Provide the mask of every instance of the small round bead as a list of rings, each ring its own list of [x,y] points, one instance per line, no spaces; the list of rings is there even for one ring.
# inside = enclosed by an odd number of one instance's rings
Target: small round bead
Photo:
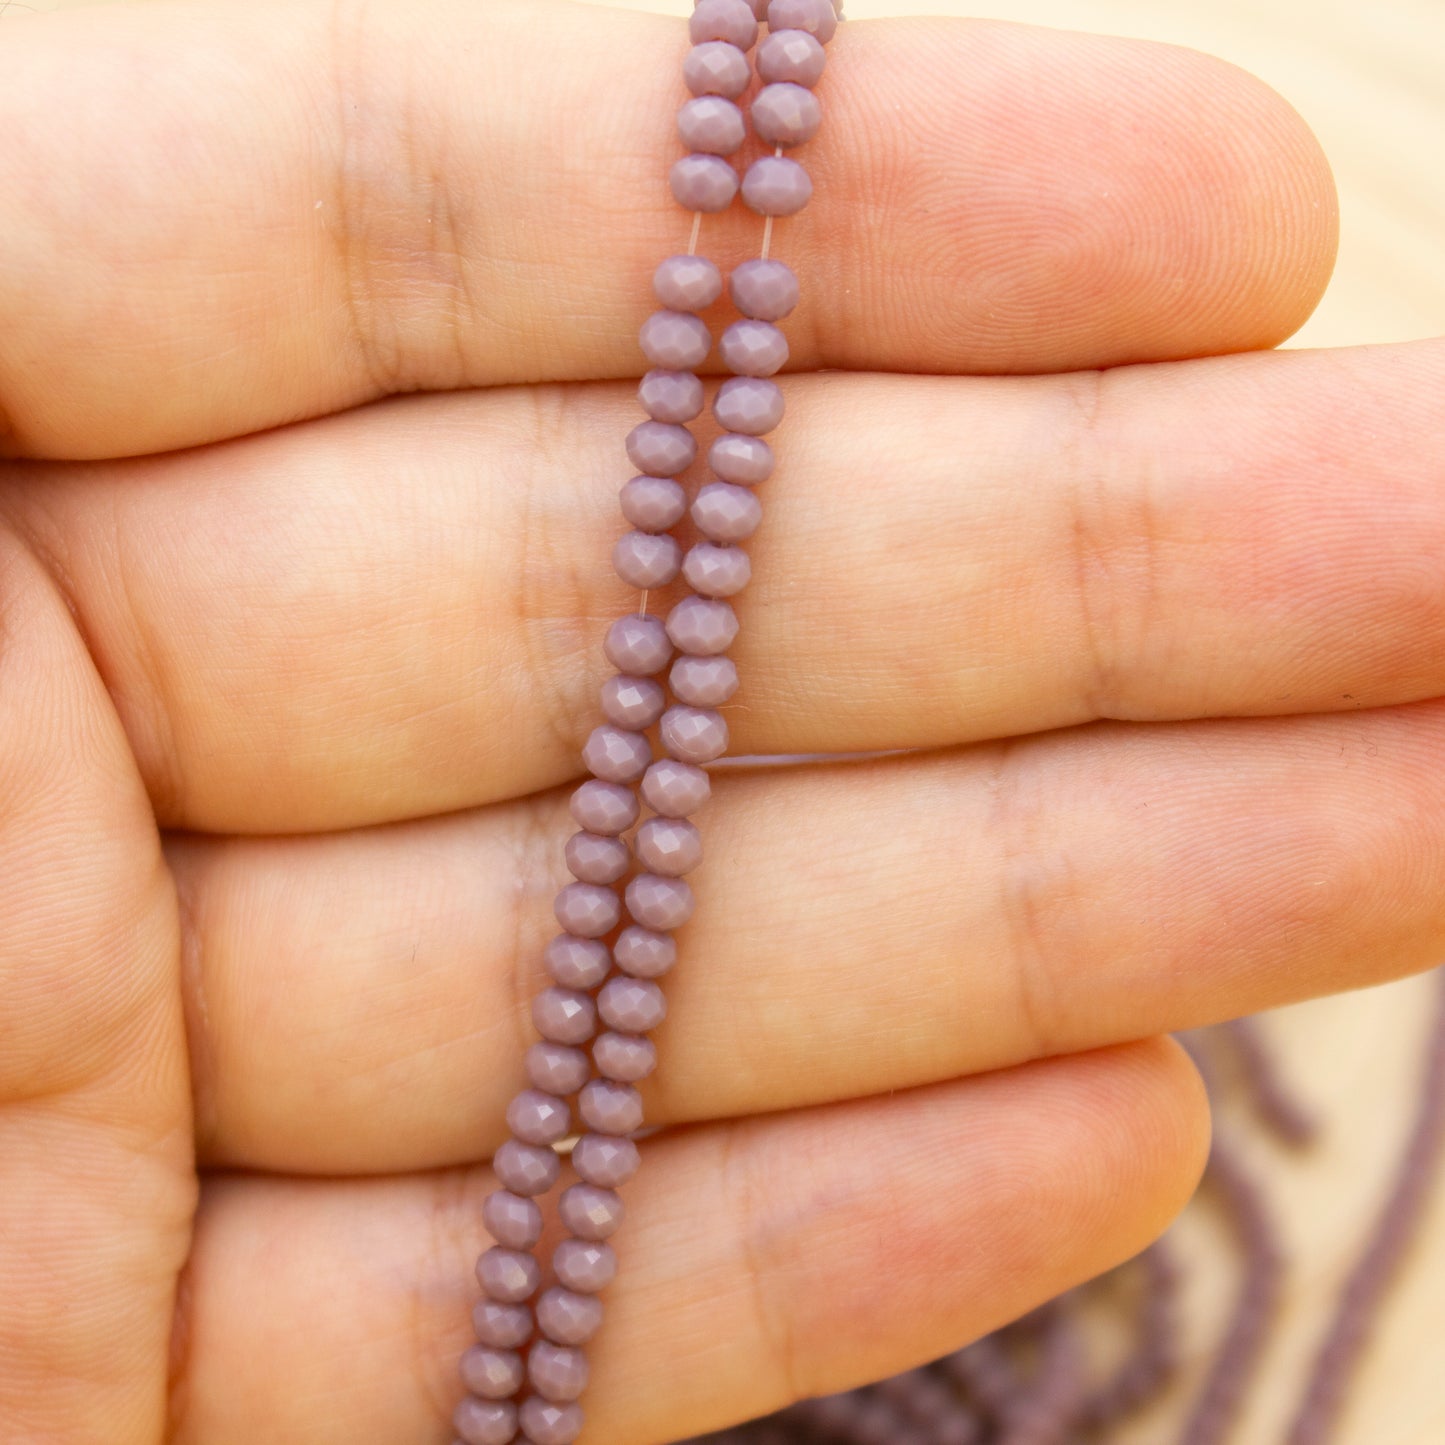
[[[478,1345],[470,1348],[463,1355],[460,1362],[460,1372],[467,1389],[480,1398],[487,1400],[504,1400],[513,1395],[520,1389],[524,1378],[521,1356],[515,1351],[496,1349]]]
[[[554,1144],[567,1137],[571,1127],[570,1111],[565,1101],[540,1090],[528,1089],[519,1092],[511,1101],[506,1112],[506,1121],[514,1136],[528,1143],[536,1145]]]
[[[615,1188],[626,1183],[635,1175],[640,1164],[640,1154],[634,1142],[624,1138],[589,1133],[582,1135],[574,1147],[571,1157],[572,1167],[583,1181],[602,1187]]]
[[[669,171],[669,184],[675,199],[686,209],[708,213],[721,212],[730,206],[739,189],[739,179],[735,168],[720,156],[704,153],[692,153],[676,161]]]
[[[734,304],[743,316],[757,320],[775,322],[789,316],[799,302],[800,288],[796,275],[784,262],[771,259],[751,259],[735,267],[729,276],[729,292]]]
[[[666,620],[667,634],[680,651],[694,655],[710,656],[725,652],[736,638],[739,626],[735,612],[728,602],[708,597],[690,596],[683,599],[672,608]],[[639,778],[651,762],[650,756],[638,773]]]
[[[654,368],[676,372],[691,372],[704,361],[711,351],[712,339],[709,328],[699,317],[687,312],[664,309],[652,313],[644,322],[639,333],[639,340],[644,354]]]
[[[624,1203],[614,1191],[579,1182],[563,1191],[558,1203],[559,1216],[563,1224],[574,1237],[586,1240],[602,1240],[611,1236],[622,1223],[624,1216]]]
[[[696,593],[705,598],[723,598],[733,596],[744,589],[751,577],[751,564],[747,553],[734,546],[723,546],[703,541],[690,548],[683,561],[681,570],[686,580]],[[675,661],[671,676],[677,675],[678,665]]]
[[[696,811],[710,798],[710,780],[708,774],[699,767],[674,758],[663,758],[654,763],[644,776],[641,787],[644,800],[655,812],[668,817],[684,817]],[[625,930],[619,941],[628,936]]]
[[[604,644],[605,655],[619,670],[649,677],[663,669],[671,658],[673,650],[662,619],[654,615],[629,614],[615,621],[608,631]],[[592,827],[591,831],[607,831]]]
[[[593,1295],[582,1294],[557,1286],[551,1286],[541,1294],[536,1303],[536,1322],[545,1336],[556,1343],[573,1346],[583,1344],[593,1336],[600,1325],[603,1312],[602,1302]]]
[[[588,883],[603,885],[615,882],[626,873],[629,862],[629,854],[626,844],[616,837],[582,831],[569,838],[564,851],[565,860],[569,869],[577,880]]]
[[[689,32],[692,43],[697,46],[709,41],[725,41],[744,51],[750,49],[758,37],[758,21],[752,7],[743,0],[698,0],[689,22]]]
[[[476,1265],[477,1278],[489,1298],[502,1303],[515,1304],[525,1301],[535,1293],[540,1283],[540,1267],[535,1257],[528,1252],[493,1246],[482,1254]]]
[[[773,473],[776,460],[768,443],[757,437],[734,433],[726,433],[715,440],[709,448],[708,462],[714,472],[724,481],[747,486],[755,486],[767,480]]]
[[[650,871],[663,876],[682,876],[698,866],[703,856],[701,836],[696,826],[686,819],[655,817],[647,821],[639,831],[635,841],[636,852],[640,863]],[[604,1008],[601,1015],[611,1027],[628,1027],[609,1017]],[[641,1032],[646,1029],[634,1027],[628,1031]]]
[[[602,1077],[628,1083],[635,1083],[649,1076],[655,1069],[657,1061],[656,1047],[651,1040],[633,1035],[608,1031],[598,1036],[593,1045],[593,1058]]]
[[[618,968],[632,976],[649,979],[663,976],[675,965],[677,956],[676,942],[671,936],[630,924],[619,936],[614,950]]]
[[[531,1199],[500,1189],[488,1195],[483,1204],[482,1216],[484,1225],[498,1245],[515,1250],[529,1250],[540,1240],[543,1224],[542,1209]]]
[[[677,312],[695,312],[706,308],[720,297],[722,290],[721,273],[715,263],[702,256],[679,254],[664,259],[655,270],[653,280],[654,293],[664,308]],[[742,56],[742,64],[746,67],[746,58]]]
[[[745,204],[762,216],[785,217],[799,213],[811,199],[813,187],[807,171],[798,163],[786,157],[765,156],[753,161],[743,179],[741,188]]]
[[[683,76],[688,89],[694,96],[717,95],[734,101],[746,90],[752,76],[746,53],[726,41],[709,41],[693,47],[684,61]]]
[[[473,1307],[472,1317],[475,1334],[482,1344],[500,1349],[515,1349],[526,1343],[533,1333],[533,1317],[531,1309],[526,1304],[504,1304],[484,1299]]]
[[[616,893],[611,889],[596,884],[573,883],[563,887],[554,898],[553,911],[558,923],[565,931],[584,938],[598,938],[608,933],[616,926],[620,916],[620,907]]]
[[[547,1041],[542,1041],[530,1046],[524,1057],[527,1076],[533,1086],[563,1098],[578,1091],[590,1075],[587,1054],[580,1049]]]
[[[651,747],[645,734],[637,731],[622,729],[605,723],[592,730],[582,750],[582,762],[597,778],[614,783],[632,783],[639,779],[651,760]]]
[[[543,954],[544,967],[551,978],[564,988],[585,990],[594,987],[605,978],[611,967],[611,956],[606,944],[598,940],[561,933],[550,940]],[[614,838],[606,840],[627,850],[627,845]],[[581,834],[576,837],[599,836]]]
[[[660,725],[661,738],[670,756],[681,761],[698,765],[713,761],[725,753],[728,745],[728,728],[725,720],[717,710],[676,705],[665,713]]]
[[[763,377],[774,375],[786,363],[789,353],[788,344],[782,332],[769,322],[753,319],[744,319],[729,325],[718,342],[720,357],[729,370],[740,376]]]
[[[620,508],[625,519],[640,530],[652,532],[665,531],[679,521],[686,511],[686,495],[680,484],[670,478],[638,476],[629,480],[620,490],[619,497]]]
[[[677,114],[677,128],[680,139],[690,151],[724,156],[734,154],[741,146],[746,136],[747,126],[743,112],[732,100],[714,95],[697,97],[684,103]]]
[[[665,586],[677,577],[681,559],[681,549],[675,538],[667,534],[654,534],[643,531],[633,531],[622,536],[614,546],[612,557],[614,568],[619,578],[630,585],[643,590]]]
[[[585,1085],[578,1097],[578,1107],[581,1117],[593,1132],[609,1135],[627,1135],[642,1127],[644,1116],[642,1101],[638,1091],[630,1085],[598,1077]]]
[[[683,656],[675,661],[669,673],[669,680],[672,691],[679,702],[698,707],[715,708],[728,701],[736,693],[739,680],[736,666],[731,659],[723,656],[707,657]]]
[[[643,472],[663,476],[674,476],[683,471],[696,459],[697,442],[687,427],[648,420],[636,425],[626,437],[626,448],[630,461]]]
[[[705,401],[703,382],[692,372],[655,369],[646,373],[639,383],[638,396],[640,403],[652,419],[671,424],[680,424],[694,419],[701,414]]]
[[[818,39],[807,31],[794,29],[772,30],[759,46],[756,57],[758,75],[765,83],[793,83],[809,87],[815,85],[821,77],[826,65],[826,51]]]
[[[770,0],[767,10],[767,19],[770,31],[799,30],[813,34],[820,43],[827,44],[836,32],[838,20],[832,0]]]
[[[761,521],[762,509],[757,497],[749,489],[722,482],[707,484],[698,491],[689,514],[704,536],[714,541],[731,543],[745,540],[752,535]]]
[[[753,127],[759,137],[770,144],[787,147],[806,142],[816,134],[821,124],[821,108],[817,97],[807,87],[787,82],[768,84],[755,97],[750,108]]]
[[[610,1245],[600,1242],[567,1239],[559,1243],[552,1256],[552,1264],[558,1280],[564,1287],[585,1294],[595,1294],[610,1284],[616,1273],[615,1253]]]
[[[524,1401],[519,1412],[519,1423],[526,1440],[519,1439],[518,1445],[569,1445],[578,1439],[583,1427],[583,1412],[577,1403],[557,1404],[533,1396]]]
[[[727,430],[760,436],[776,427],[784,415],[784,402],[782,394],[776,383],[761,377],[735,376],[723,382],[714,398],[713,411],[716,418]]]
[[[622,833],[635,822],[639,811],[636,795],[629,788],[596,780],[590,780],[580,785],[572,794],[569,806],[572,817],[583,829],[595,833],[613,835]]]
[[[508,1445],[515,1439],[518,1420],[517,1406],[509,1400],[485,1400],[466,1397],[457,1406],[452,1419],[453,1428],[464,1445]]]
[[[533,1346],[527,1361],[527,1377],[536,1393],[542,1398],[554,1403],[564,1404],[574,1401],[583,1393],[588,1379],[588,1365],[581,1350],[554,1344],[542,1339]]]
[[[553,987],[542,991],[533,999],[532,1010],[533,1022],[544,1039],[568,1045],[577,1045],[589,1041],[595,1032],[595,1004],[590,996],[579,991]]]
[[[493,1156],[492,1167],[500,1183],[508,1190],[515,1194],[531,1197],[546,1193],[555,1183],[560,1173],[560,1160],[553,1149],[530,1145],[513,1139],[505,1142]]]
[[[666,693],[661,684],[651,679],[618,674],[608,679],[601,688],[601,702],[605,716],[617,726],[640,731],[653,725],[666,707]]]
[[[657,983],[623,975],[610,980],[599,993],[599,1013],[611,1029],[628,1034],[645,1034],[656,1028],[664,1021],[667,1011],[665,996]],[[663,820],[670,826],[676,826],[675,820]]]
[[[695,905],[692,890],[683,880],[645,873],[637,875],[628,886],[627,897],[630,912],[637,923],[651,930],[667,932],[681,927],[692,915]]]

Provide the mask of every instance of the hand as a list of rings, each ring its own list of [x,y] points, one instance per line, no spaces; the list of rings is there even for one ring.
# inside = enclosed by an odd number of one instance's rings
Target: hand
[[[635,603],[607,568],[651,266],[687,238],[664,183],[684,40],[675,19],[501,0],[493,5],[146,4],[6,20],[0,163],[0,402],[8,443],[0,537],[0,763],[4,812],[0,1431],[8,1442],[219,1445],[447,1441],[491,1152],[519,1074],[580,741],[593,722],[605,622]],[[1333,187],[1313,140],[1279,98],[1223,63],[1165,47],[979,23],[850,23],[833,46],[811,208],[777,234],[805,289],[789,333],[796,375],[742,615],[734,747],[745,754],[920,749],[880,760],[719,774],[649,1117],[678,1128],[646,1145],[588,1399],[591,1445],[666,1441],[936,1356],[1142,1248],[1190,1194],[1209,1127],[1198,1079],[1164,1032],[1426,967],[1445,944],[1445,612],[1441,346],[1270,355],[1318,300],[1334,253]],[[726,266],[754,252],[759,223],[742,212],[705,224],[702,248]]]

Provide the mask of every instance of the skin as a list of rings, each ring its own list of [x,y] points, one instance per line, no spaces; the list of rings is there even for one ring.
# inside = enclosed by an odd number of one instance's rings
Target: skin
[[[663,185],[684,35],[675,20],[548,4],[146,4],[5,19],[0,248],[0,919],[1,1420],[16,1445],[447,1441],[486,1194],[560,871],[566,788],[592,718],[604,623],[636,602],[606,571],[650,270],[687,232]],[[828,126],[807,157],[819,194],[777,243],[804,279],[780,449],[736,654],[746,684],[729,716],[737,752],[907,754],[719,774],[649,1114],[675,1128],[646,1145],[588,1397],[592,1445],[663,1442],[900,1369],[956,1347],[1144,1247],[1188,1199],[1207,1151],[1207,1108],[1194,1070],[1164,1032],[1426,967],[1445,946],[1445,612],[1442,346],[1272,355],[1322,293],[1336,242],[1331,176],[1299,118],[1256,80],[1207,57],[1145,44],[942,19],[844,26],[822,87]],[[708,220],[703,249],[727,266],[752,252],[756,218]]]

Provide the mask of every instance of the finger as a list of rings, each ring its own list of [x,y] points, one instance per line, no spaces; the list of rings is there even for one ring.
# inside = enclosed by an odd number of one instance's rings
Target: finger
[[[1222,1019],[1432,966],[1445,951],[1444,702],[1341,717],[1142,728],[1111,725],[941,756],[717,778],[716,798],[701,821],[708,856],[696,878],[697,913],[679,935],[679,964],[664,982],[669,1014],[658,1035],[662,1066],[645,1088],[648,1120],[664,1123],[742,1115],[886,1091]],[[521,1073],[545,942],[557,931],[548,903],[565,876],[549,840],[568,832],[557,800],[350,836],[227,842],[175,840],[170,849],[191,932],[200,1149],[214,1162],[299,1172],[364,1172],[447,1165],[485,1157],[505,1136],[502,1113]]]
[[[1412,700],[1445,691],[1445,498],[1440,461],[1445,413],[1445,345],[1429,344],[1334,353],[1289,353],[1112,372],[1105,378],[1000,381],[824,376],[791,383],[789,437],[752,550],[757,580],[738,600],[741,692],[727,711],[734,751],[792,753],[940,746],[1112,717],[1142,719],[1353,708]],[[222,832],[320,829],[459,808],[549,785],[574,774],[607,665],[599,645],[608,621],[639,604],[605,561],[617,535],[615,446],[631,402],[608,388],[406,401],[168,461],[31,470],[29,482],[0,499],[66,578],[163,820]]]
[[[151,1445],[165,1429],[167,1355],[176,1275],[186,1255],[195,1190],[185,1047],[177,972],[178,932],[174,889],[162,863],[154,823],[117,720],[60,595],[44,571],[7,531],[0,533],[0,874],[0,992],[0,1236],[4,1241],[4,1290],[0,1292],[0,1414],[6,1439],[77,1445],[102,1439],[118,1445]]]
[[[7,26],[8,85],[0,99],[0,129],[26,139],[0,156],[6,228],[0,259],[0,398],[14,449],[34,456],[120,456],[195,444],[332,411],[394,391],[637,374],[636,335],[656,260],[685,244],[688,222],[666,190],[686,33],[675,19],[548,4],[317,4],[120,6]],[[1284,101],[1242,71],[1178,48],[1020,27],[932,19],[844,27],[822,86],[829,124],[809,157],[818,200],[779,234],[779,249],[812,281],[790,328],[795,364],[928,371],[1044,371],[1271,346],[1301,324],[1324,289],[1336,242],[1333,185],[1316,143]],[[705,249],[727,264],[755,252],[761,223],[743,208],[708,226]]]
[[[801,1397],[873,1379],[946,1352],[1138,1251],[1183,1207],[1201,1169],[1209,1131],[1202,1087],[1178,1047],[1162,1040],[891,1098],[649,1142],[617,1244],[621,1270],[591,1354],[595,1382],[586,1398],[589,1440],[648,1445],[765,1412]],[[378,1442],[445,1438],[444,1423],[458,1396],[454,1360],[468,1340],[472,1261],[484,1246],[479,1204],[489,1179],[478,1171],[401,1180],[316,1184],[236,1178],[210,1186],[191,1267],[188,1341],[176,1444]]]

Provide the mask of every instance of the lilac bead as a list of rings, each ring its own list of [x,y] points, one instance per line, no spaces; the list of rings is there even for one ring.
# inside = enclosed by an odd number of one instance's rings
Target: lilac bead
[[[786,363],[789,353],[787,341],[780,330],[769,322],[753,319],[744,319],[730,325],[719,340],[719,354],[727,368],[739,376],[762,377],[774,375]]]
[[[612,889],[593,884],[573,883],[561,888],[554,900],[553,910],[557,921],[565,931],[584,938],[600,938],[615,928],[620,916],[620,907],[616,893]]]
[[[493,1156],[492,1167],[500,1183],[512,1193],[529,1197],[545,1193],[556,1181],[560,1172],[560,1162],[554,1150],[531,1145],[513,1139],[505,1142]]]
[[[564,855],[567,866],[577,880],[588,883],[603,885],[613,883],[627,873],[629,854],[626,844],[616,837],[583,831],[572,835],[565,846]]]
[[[581,1434],[584,1416],[580,1406],[575,1403],[557,1404],[533,1396],[524,1401],[519,1412],[519,1423],[526,1439],[519,1439],[518,1445],[571,1445]]]
[[[702,256],[679,254],[666,258],[655,270],[653,280],[654,294],[664,307],[674,312],[695,312],[705,309],[720,297],[722,290],[722,276],[716,264]],[[745,69],[746,57],[741,57]]]
[[[832,0],[770,0],[767,10],[767,19],[770,31],[799,30],[812,34],[820,42],[826,45],[835,34],[838,21]]]
[[[559,1243],[552,1256],[552,1265],[558,1280],[564,1287],[585,1294],[595,1294],[611,1283],[616,1273],[615,1253],[610,1245],[600,1242],[567,1239]]]
[[[700,318],[688,312],[665,309],[652,313],[644,322],[638,335],[643,353],[654,368],[675,372],[689,372],[695,370],[709,355],[712,345],[711,331]]]
[[[633,1035],[614,1032],[600,1034],[593,1046],[593,1057],[601,1077],[629,1083],[635,1083],[649,1076],[655,1069],[657,1061],[656,1047],[651,1040]]]
[[[767,480],[773,473],[775,460],[771,447],[761,438],[728,432],[717,438],[709,447],[708,462],[714,472],[726,482],[747,486],[755,486]]]
[[[535,1293],[540,1283],[540,1267],[535,1257],[526,1251],[506,1249],[500,1246],[494,1246],[482,1254],[476,1265],[477,1278],[489,1298],[500,1303],[515,1304],[525,1301]]]
[[[684,103],[677,114],[677,128],[680,139],[690,151],[724,156],[734,154],[741,146],[746,136],[746,121],[742,111],[732,100],[714,95],[695,97]]]
[[[698,765],[713,761],[725,753],[728,745],[728,727],[721,714],[712,709],[676,706],[665,712],[660,725],[661,739],[670,757],[684,762]]]
[[[561,1097],[569,1096],[579,1090],[590,1075],[587,1054],[580,1049],[542,1040],[530,1046],[524,1056],[527,1077],[533,1086]]]
[[[514,1136],[530,1144],[539,1145],[555,1144],[567,1136],[571,1128],[570,1110],[564,1101],[541,1090],[528,1089],[520,1092],[511,1100],[506,1112],[506,1121]],[[529,1246],[513,1246],[521,1249]]]
[[[807,87],[787,82],[766,85],[753,100],[750,111],[754,129],[760,138],[772,145],[788,147],[804,143],[816,134],[821,124],[821,108],[817,97]]]
[[[693,870],[700,864],[703,854],[701,836],[696,826],[686,819],[657,817],[648,820],[639,831],[635,843],[638,861],[651,872],[667,877],[681,876]],[[612,1027],[628,1029],[628,1025],[618,1022],[601,1008],[602,1017]],[[646,1029],[631,1027],[630,1032],[642,1032]],[[621,986],[624,980],[613,980]]]
[[[747,553],[734,546],[721,546],[708,542],[700,542],[689,549],[681,568],[684,578],[698,595],[705,598],[722,598],[734,596],[745,588],[751,577],[751,564]],[[676,676],[679,667],[675,661],[671,675]]]
[[[755,43],[758,33],[758,21],[752,7],[743,0],[698,0],[689,22],[689,32],[692,43],[697,46],[710,41],[725,41],[745,52]]]
[[[685,470],[695,460],[697,448],[696,440],[686,427],[648,420],[635,426],[626,438],[626,448],[630,461],[643,472],[663,476],[673,476]]]
[[[543,1219],[540,1207],[531,1199],[502,1190],[489,1194],[483,1204],[482,1216],[484,1225],[498,1245],[514,1250],[530,1250],[541,1237]]]
[[[692,890],[683,880],[644,873],[634,878],[628,886],[627,897],[630,912],[637,923],[648,929],[665,932],[677,929],[691,918],[695,905]]]
[[[639,779],[651,760],[651,747],[645,734],[604,723],[592,731],[583,747],[581,756],[584,765],[598,778],[613,783],[631,783]]]
[[[622,833],[636,821],[639,810],[636,795],[627,787],[589,779],[578,787],[572,795],[569,806],[572,817],[583,829],[595,833],[613,835]]]
[[[704,405],[704,388],[700,378],[691,372],[655,369],[646,373],[639,384],[638,393],[639,402],[652,419],[671,424],[685,423],[700,416]]]
[[[478,1345],[470,1348],[463,1355],[460,1362],[460,1373],[467,1389],[484,1400],[503,1400],[515,1394],[521,1387],[524,1377],[521,1357],[517,1352]]]
[[[641,1097],[633,1086],[606,1079],[599,1078],[589,1081],[578,1095],[578,1107],[581,1117],[593,1132],[608,1135],[627,1135],[642,1127],[644,1116]]]
[[[620,727],[640,731],[653,725],[666,707],[666,694],[661,684],[651,679],[618,674],[608,679],[603,685],[601,691],[602,708],[608,720]]]
[[[738,687],[737,668],[730,658],[720,656],[708,657],[683,656],[675,660],[669,675],[671,689],[678,701],[696,707],[715,708],[731,699]]]
[[[662,619],[654,615],[629,614],[615,621],[608,631],[604,644],[605,656],[622,671],[648,677],[662,670],[671,658],[673,650]],[[608,831],[592,827],[590,831]]]
[[[704,153],[692,153],[675,162],[669,171],[669,184],[675,199],[687,210],[716,213],[728,208],[739,189],[739,178],[733,166],[720,156]]]
[[[553,1285],[541,1294],[536,1303],[536,1322],[546,1337],[558,1344],[579,1345],[587,1342],[600,1326],[603,1312],[602,1302],[593,1295],[582,1294]]]
[[[453,1428],[464,1445],[508,1445],[515,1439],[518,1420],[517,1406],[509,1400],[465,1397],[457,1406],[452,1419]],[[465,1379],[465,1356],[462,1373]]]
[[[526,1304],[504,1304],[484,1299],[473,1308],[472,1317],[475,1334],[482,1344],[501,1349],[516,1349],[527,1341],[533,1333],[533,1318],[531,1309]]]
[[[723,382],[714,398],[713,411],[719,423],[729,430],[755,436],[768,432],[778,425],[784,413],[784,402],[782,394],[776,383],[761,377],[735,376]]]
[[[637,476],[626,482],[619,492],[620,508],[625,519],[640,530],[651,532],[665,531],[679,521],[686,511],[686,495],[680,484],[670,478]]]
[[[612,556],[614,568],[619,578],[630,585],[643,590],[665,586],[677,577],[681,559],[681,549],[676,539],[667,534],[654,534],[643,531],[626,533],[615,545]]]
[[[826,52],[819,40],[807,31],[794,29],[772,30],[759,46],[756,57],[758,75],[765,83],[793,83],[808,87],[816,85],[826,67]]]
[[[693,47],[684,61],[683,76],[688,89],[694,96],[717,95],[735,101],[746,89],[752,77],[746,53],[726,41],[710,41]]]
[[[691,517],[704,536],[714,541],[731,543],[745,540],[752,535],[761,521],[762,509],[757,497],[748,489],[727,483],[710,483],[699,490],[690,510]]]
[[[728,601],[690,595],[677,603],[668,614],[666,626],[669,637],[681,652],[696,655],[709,656],[725,652],[736,638],[739,624],[735,613]],[[650,756],[636,775],[639,779],[651,760]]]
[[[611,1236],[623,1222],[624,1207],[621,1199],[614,1191],[583,1183],[571,1186],[560,1195],[558,1210],[562,1222],[572,1235],[583,1240],[602,1240]]]
[[[631,924],[620,934],[614,951],[618,968],[635,977],[652,979],[664,975],[675,965],[677,955],[676,942],[671,936]]]
[[[562,933],[550,940],[543,954],[543,963],[550,977],[564,988],[585,990],[594,987],[605,978],[611,967],[611,956],[606,944],[597,939],[590,939]],[[629,853],[627,845],[616,839],[607,839]],[[576,837],[598,836],[583,834]]]
[[[645,1034],[658,1027],[665,1020],[667,1009],[664,993],[656,983],[623,975],[610,979],[598,995],[599,1012],[611,1029],[627,1034]],[[664,820],[675,827],[673,820]]]
[[[742,263],[730,272],[729,291],[734,304],[743,316],[757,320],[775,322],[789,316],[799,301],[800,289],[796,275],[785,263],[772,259],[754,259]]]
[[[581,1351],[542,1340],[533,1345],[527,1361],[527,1377],[538,1396],[550,1402],[563,1404],[575,1401],[584,1391],[588,1378],[588,1369],[585,1357]]]
[[[808,204],[813,192],[811,178],[800,164],[786,157],[764,156],[754,161],[744,176],[741,187],[745,204],[762,216],[785,217],[798,213]]]
[[[667,817],[683,817],[689,815],[706,803],[710,795],[710,778],[701,768],[673,758],[663,758],[654,763],[644,776],[641,787],[644,800],[656,812]],[[619,941],[628,936],[625,930]]]
[[[595,1004],[590,996],[579,991],[553,987],[542,991],[532,1001],[532,1020],[544,1040],[569,1045],[577,1045],[589,1041],[595,1032]]]
[[[640,1154],[634,1142],[628,1139],[590,1133],[582,1135],[574,1147],[571,1158],[573,1168],[583,1181],[602,1187],[615,1188],[626,1183],[635,1175],[640,1164]]]

